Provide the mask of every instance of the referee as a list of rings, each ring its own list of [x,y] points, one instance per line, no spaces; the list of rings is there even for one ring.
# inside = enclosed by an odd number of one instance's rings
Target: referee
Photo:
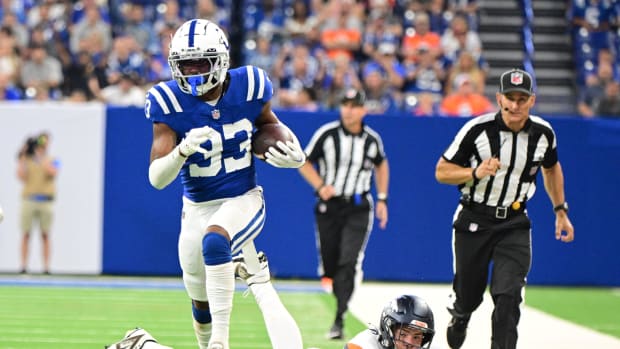
[[[494,302],[494,310],[492,316],[492,349],[516,348],[521,296],[531,264],[531,224],[526,209],[526,204],[534,192],[538,172],[542,171],[545,188],[552,203],[555,216],[555,238],[564,242],[571,242],[574,237],[574,229],[568,217],[568,206],[565,200],[563,172],[558,159],[555,134],[550,124],[542,118],[528,114],[536,101],[532,90],[533,81],[528,73],[519,69],[514,69],[501,74],[499,91],[496,98],[500,111],[494,114],[486,114],[470,120],[463,126],[438,162],[436,168],[436,178],[441,183],[458,185],[461,195],[460,203],[454,216],[453,229],[454,277],[453,281],[454,301],[448,312],[453,316],[447,330],[448,345],[453,349],[460,348],[465,339],[466,330],[471,313],[481,304],[488,277],[489,266],[492,262],[490,291]]]
[[[315,214],[317,233],[317,247],[320,252],[319,261],[319,271],[322,277],[333,279],[333,293],[337,302],[337,309],[334,322],[328,334],[329,339],[343,339],[343,319],[357,280],[361,281],[362,277],[361,269],[366,245],[373,223],[373,210],[376,214],[381,229],[385,228],[388,219],[387,200],[389,169],[381,137],[362,122],[366,114],[364,91],[349,89],[343,95],[340,106],[340,120],[325,124],[316,131],[306,148],[307,161],[299,170],[301,174],[314,189],[318,198],[315,208]],[[376,207],[370,192],[373,169],[374,170],[377,199]]]

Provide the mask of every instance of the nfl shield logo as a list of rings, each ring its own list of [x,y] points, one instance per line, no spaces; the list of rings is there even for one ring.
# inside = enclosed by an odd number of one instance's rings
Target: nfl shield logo
[[[217,109],[216,109],[211,112],[212,117],[217,120],[218,119],[220,118],[220,111]]]
[[[511,73],[511,84],[516,85],[521,85],[523,82],[523,74],[519,72],[515,72]]]

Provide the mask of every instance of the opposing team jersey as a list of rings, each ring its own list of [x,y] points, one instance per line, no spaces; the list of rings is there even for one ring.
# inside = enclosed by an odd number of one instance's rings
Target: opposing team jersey
[[[164,123],[177,133],[177,145],[188,131],[194,128],[208,126],[218,133],[200,146],[209,152],[205,154],[197,152],[188,157],[180,172],[184,189],[184,196],[195,202],[200,202],[237,196],[246,192],[256,186],[256,177],[254,161],[251,151],[251,135],[254,128],[254,123],[260,114],[263,107],[273,96],[272,84],[265,72],[259,68],[251,66],[246,66],[229,70],[229,85],[221,98],[212,106],[196,97],[181,91],[174,80],[162,82],[154,86],[147,92],[145,110],[145,116],[154,123]]]
[[[367,329],[359,333],[345,344],[344,349],[384,349],[379,342],[379,334],[377,330],[371,329]]]

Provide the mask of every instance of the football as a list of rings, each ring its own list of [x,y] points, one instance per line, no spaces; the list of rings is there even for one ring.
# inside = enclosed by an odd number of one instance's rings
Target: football
[[[287,128],[279,124],[269,123],[261,126],[252,134],[252,151],[259,159],[263,160],[265,159],[264,154],[272,146],[278,149],[276,143],[279,141],[285,142],[289,141],[293,141],[293,136]]]

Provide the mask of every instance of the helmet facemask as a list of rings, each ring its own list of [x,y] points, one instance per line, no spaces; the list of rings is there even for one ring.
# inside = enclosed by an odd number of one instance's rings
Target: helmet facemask
[[[434,334],[434,319],[432,311],[424,301],[418,297],[409,295],[405,295],[389,302],[384,308],[381,315],[379,327],[380,336],[379,341],[382,347],[388,349],[395,348],[395,344],[399,343],[403,346],[408,349],[429,348],[431,344]],[[410,343],[412,339],[404,340],[405,335],[416,330],[422,333],[422,339],[419,346]]]
[[[168,61],[173,77],[182,91],[195,96],[201,96],[212,90],[224,81],[229,64],[228,42],[222,30],[215,24],[206,20],[191,20],[182,25],[174,35],[171,41]]]

